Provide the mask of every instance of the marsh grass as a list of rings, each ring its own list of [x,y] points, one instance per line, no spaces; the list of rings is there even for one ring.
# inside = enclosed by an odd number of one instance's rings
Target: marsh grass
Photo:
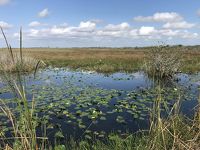
[[[0,61],[1,67],[0,72],[6,71],[9,72],[13,72],[13,73],[17,72],[17,67],[15,67],[21,65],[21,57],[19,53],[14,53],[13,56],[13,61],[11,58],[9,53],[7,52],[0,54]],[[22,59],[23,59],[23,66],[22,71],[25,72],[30,72],[34,70],[35,66],[36,65],[38,61],[32,57],[28,56],[29,55],[24,55]]]
[[[19,51],[14,51],[8,42],[5,34],[2,28],[1,27],[1,31],[3,35],[7,48],[7,50],[5,50],[1,51],[0,56],[0,73],[4,72],[8,72],[13,73],[19,72],[19,71],[24,73],[33,71],[34,70],[36,65],[38,62],[38,60],[33,57],[29,56],[29,54],[27,53],[23,53],[22,46],[22,32],[20,29],[20,46]],[[42,61],[41,64],[41,65],[45,65]]]
[[[77,69],[77,68],[85,70],[95,71],[103,73],[125,72],[139,71],[143,69],[145,59],[147,63],[147,59],[152,49],[157,49],[157,47],[148,47],[146,48],[125,48],[127,49],[119,48],[28,48],[24,50],[23,55],[28,54],[28,56],[36,58],[39,60],[44,60],[47,65],[58,67],[68,67],[72,69]],[[200,71],[200,50],[199,52],[200,47],[194,48],[196,47],[176,46],[170,46],[169,49],[173,49],[172,53],[176,53],[177,49],[179,56],[183,56],[181,61],[181,65],[179,71],[186,73],[190,72],[194,73],[195,72]],[[14,52],[19,52],[19,49],[14,49],[13,48]],[[0,50],[0,52],[5,50],[4,49]]]
[[[10,134],[13,136],[9,137],[5,137],[6,133],[2,132],[0,136],[1,146],[6,149],[13,150],[11,149],[18,150],[31,150],[44,149],[44,143],[47,137],[37,137],[36,132],[36,128],[38,123],[37,120],[37,116],[35,112],[35,100],[33,96],[31,103],[27,99],[24,86],[25,81],[23,77],[24,72],[28,71],[26,67],[32,67],[31,69],[35,68],[35,73],[41,61],[36,62],[36,60],[29,63],[30,59],[25,58],[22,51],[22,30],[20,30],[20,48],[19,55],[14,55],[13,51],[7,40],[2,28],[1,29],[2,33],[4,37],[7,47],[8,53],[3,56],[1,56],[1,60],[0,65],[1,75],[5,83],[9,86],[11,90],[15,95],[15,100],[17,112],[13,108],[8,106],[4,101],[5,100],[0,100],[0,109],[8,119],[10,123],[11,127]],[[15,74],[12,74],[14,70]],[[39,142],[38,144],[38,140],[42,140]]]

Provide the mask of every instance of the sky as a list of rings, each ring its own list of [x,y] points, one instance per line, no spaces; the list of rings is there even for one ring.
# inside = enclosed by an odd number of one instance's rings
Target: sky
[[[13,47],[19,47],[19,33],[20,27],[22,27],[23,33],[23,46],[26,47],[134,47],[158,45],[160,43],[175,45],[179,44],[184,45],[200,45],[200,1],[196,0],[0,0],[0,25],[6,34],[8,40]],[[5,43],[1,34],[0,37],[0,47],[5,47]]]

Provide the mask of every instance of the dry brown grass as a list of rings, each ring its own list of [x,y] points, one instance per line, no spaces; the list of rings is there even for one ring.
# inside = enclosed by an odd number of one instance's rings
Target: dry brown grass
[[[7,52],[0,54],[0,71],[3,71],[16,72],[16,66],[20,65],[21,61],[21,59],[19,53],[15,53],[13,54],[14,58],[14,63],[13,61],[10,57],[10,54]],[[24,72],[29,72],[34,70],[37,63],[38,62],[37,59],[33,58],[26,54],[26,55],[23,56],[23,68]]]
[[[136,51],[126,50],[127,51],[122,50],[118,50],[100,49],[88,49],[90,50],[84,49],[52,49],[46,50],[40,49],[34,50],[36,49],[29,49],[28,51],[29,53],[37,58],[46,59],[51,59],[49,60],[56,59],[60,60],[67,59],[73,60],[82,59],[122,59],[140,59],[144,57],[144,52],[140,51]]]
[[[126,71],[131,72],[136,70],[140,70],[144,63],[145,55],[151,48],[25,48],[23,53],[40,60],[44,60],[47,64],[60,67],[70,67],[74,69],[79,68],[89,70],[93,70],[103,72],[107,72]],[[179,70],[186,72],[191,72],[200,71],[200,48],[192,48],[188,49],[184,47],[182,51],[183,55],[183,66]],[[3,49],[0,49],[0,53],[4,51]],[[19,51],[18,49],[14,49],[14,51]]]

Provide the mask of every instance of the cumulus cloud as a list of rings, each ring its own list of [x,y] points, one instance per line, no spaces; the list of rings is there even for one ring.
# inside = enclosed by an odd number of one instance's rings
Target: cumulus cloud
[[[182,21],[180,22],[169,22],[163,25],[163,28],[180,29],[184,29],[191,28],[195,26],[195,24],[186,22],[187,21]]]
[[[97,31],[96,30],[96,35],[102,37],[102,36],[111,37],[126,37],[129,33],[131,29],[129,24],[126,22],[122,22],[124,23],[113,25],[115,24],[109,24],[104,27],[104,28]]]
[[[163,36],[165,36],[169,38],[174,37],[185,39],[195,39],[199,37],[199,34],[198,33],[194,33],[190,32],[187,30],[179,30],[165,29],[161,29],[163,30],[159,30],[158,33]]]
[[[197,33],[192,33],[186,30],[182,32],[181,31],[181,36],[180,34],[181,38],[189,39],[193,39],[198,38],[199,34]]]
[[[13,25],[6,23],[8,22],[0,21],[0,27],[4,28],[5,29],[9,29],[9,28],[13,27]]]
[[[121,30],[125,30],[129,29],[130,25],[128,23],[124,22],[123,23],[116,25],[112,24],[108,24],[105,28],[105,30],[116,31]]]
[[[159,30],[159,34],[163,36],[172,37],[178,36],[180,32],[179,30],[165,29],[161,29],[163,30]]]
[[[0,6],[5,5],[11,2],[9,1],[11,0],[0,0]]]
[[[28,32],[28,36],[31,37],[49,37],[76,37],[91,36],[94,31],[95,33],[96,24],[93,22],[89,21],[83,22],[84,21],[80,22],[79,26],[67,26],[67,24],[66,23],[59,25],[55,25],[51,27],[47,28],[39,29],[32,29]]]
[[[179,21],[183,20],[183,17],[179,14],[175,12],[158,12],[156,13],[151,16],[138,16],[134,18],[135,21],[142,22],[170,22]]]
[[[139,30],[139,35],[146,36],[154,34],[156,31],[154,27],[142,26]]]
[[[83,22],[84,21],[80,22],[80,24],[78,28],[75,28],[79,30],[79,29],[85,31],[91,31],[95,29],[96,27],[96,23],[91,21]]]
[[[49,11],[48,8],[43,9],[40,13],[39,11],[38,15],[40,18],[44,18],[48,16],[49,15]]]
[[[166,39],[176,38],[189,39],[193,39],[199,37],[198,33],[193,33],[183,28],[166,28],[157,28],[153,26],[143,26],[136,28],[131,27],[127,22],[123,22],[119,24],[110,24],[106,25],[103,27],[98,27],[97,29],[97,25],[95,22],[91,21],[81,21],[79,25],[77,26],[71,26],[66,23],[57,25],[49,26],[42,28],[32,28],[25,32],[25,34],[26,38],[37,39],[67,39],[65,38],[74,39],[87,39],[91,40],[100,39],[106,40],[105,39],[119,38],[118,39],[122,38],[131,39],[131,38],[144,40],[149,39],[153,40],[157,39],[168,38]],[[39,24],[35,22],[36,23],[33,23],[34,26]]]

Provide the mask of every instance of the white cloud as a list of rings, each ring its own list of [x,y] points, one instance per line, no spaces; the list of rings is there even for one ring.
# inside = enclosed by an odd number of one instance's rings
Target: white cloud
[[[41,23],[37,21],[34,21],[28,24],[30,25],[28,26],[32,27],[36,27],[41,25]]]
[[[193,39],[198,38],[199,34],[197,33],[192,33],[186,30],[187,31],[182,32],[180,36],[181,36],[181,38],[189,39]]]
[[[96,27],[96,23],[89,21],[85,22],[81,21],[83,22],[80,22],[79,27],[77,29],[84,30],[87,31],[85,30],[90,31],[91,31],[95,29]]]
[[[138,29],[134,29],[129,32],[130,36],[135,37],[139,36],[138,35]]]
[[[1,5],[5,5],[11,2],[10,1],[10,0],[0,0],[0,7]]]
[[[41,33],[41,31],[34,29],[30,29],[29,36],[32,37],[39,37],[39,33]],[[41,34],[41,36],[42,36],[42,35]]]
[[[126,32],[118,31],[114,31],[102,30],[98,30],[100,31],[96,31],[96,36],[101,37],[114,37],[112,38],[117,37],[124,37],[125,33]]]
[[[48,26],[48,24],[39,22],[37,21],[33,21],[29,23],[29,27],[33,27],[31,28],[43,26]]]
[[[98,27],[97,29],[97,24],[92,21],[83,21],[77,26],[71,26],[67,24],[66,23],[52,26],[49,26],[42,28],[35,29],[33,28],[29,30],[25,33],[26,38],[37,39],[69,39],[79,39],[77,40],[83,39],[96,40],[94,39],[111,40],[115,38],[121,39],[120,38],[132,39],[151,40],[163,39],[161,38],[167,39],[176,38],[189,39],[193,39],[199,37],[198,33],[193,33],[186,30],[181,29],[163,28],[157,28],[153,26],[142,26],[138,28],[134,28],[129,25],[128,23],[124,22],[123,22],[119,24],[110,24],[106,25],[103,27]]]
[[[45,9],[38,13],[38,15],[40,18],[44,18],[48,16],[49,15],[49,11],[48,8],[45,8]]]
[[[163,36],[165,36],[169,38],[175,37],[185,39],[194,39],[198,38],[199,34],[198,33],[194,33],[190,32],[187,30],[179,30],[165,29],[161,29],[163,30],[159,30],[158,33]]]
[[[96,32],[96,36],[103,37],[103,36],[110,37],[127,37],[131,29],[129,24],[125,22],[123,22],[123,23],[115,25],[113,24],[109,24],[104,27],[104,28],[97,31]]]
[[[154,34],[156,31],[154,27],[152,27],[142,26],[139,30],[139,35],[146,36],[148,36]]]
[[[182,21],[180,22],[169,22],[163,25],[163,28],[180,29],[184,29],[191,28],[195,26],[195,24],[186,22],[187,21]]]
[[[178,36],[180,31],[178,30],[166,29],[162,29],[164,30],[159,30],[159,34],[163,36],[171,37]]]
[[[128,23],[124,22],[122,23],[117,25],[109,24],[105,27],[105,30],[114,31],[122,30],[126,30],[130,28],[130,25]]]
[[[0,27],[4,28],[5,29],[9,29],[9,28],[13,27],[13,25],[6,23],[8,22],[0,21]]]
[[[95,33],[96,24],[90,21],[85,21],[87,22],[80,22],[79,26],[67,26],[67,24],[66,23],[59,25],[55,25],[51,27],[47,28],[39,29],[32,29],[28,32],[28,36],[31,37],[64,37],[83,37],[90,36],[90,38],[93,34],[94,31]]]
[[[147,17],[143,16],[138,16],[134,18],[135,21],[142,22],[170,22],[179,21],[183,20],[183,17],[179,14],[175,12],[158,12],[154,14],[152,15],[154,16],[145,16]]]

